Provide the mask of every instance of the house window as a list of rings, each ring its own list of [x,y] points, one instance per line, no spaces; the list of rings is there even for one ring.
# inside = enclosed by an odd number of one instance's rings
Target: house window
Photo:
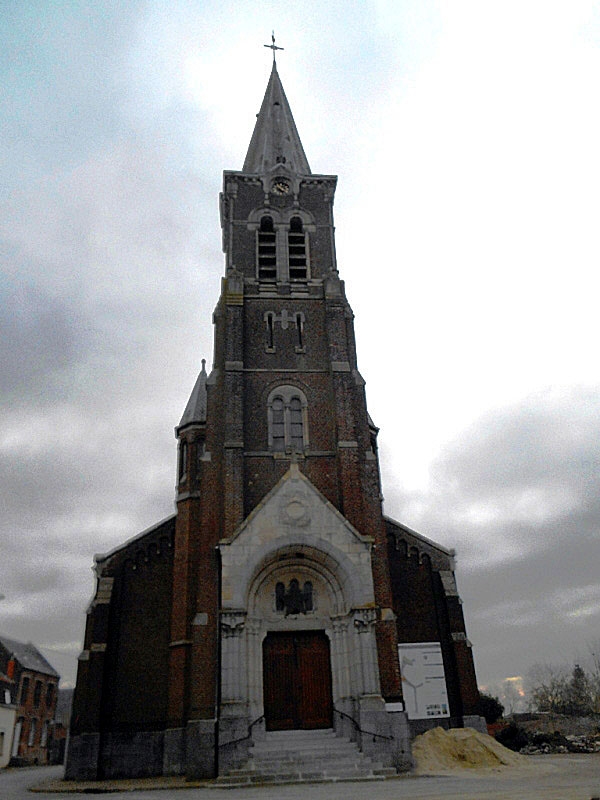
[[[21,741],[21,734],[23,726],[24,718],[20,717],[17,721],[15,727],[13,735],[13,741],[12,745],[11,756],[14,757],[18,756],[19,752],[19,748]]]
[[[48,710],[51,706],[54,698],[54,684],[50,683],[47,686],[45,703]]]
[[[264,216],[261,220],[259,229],[257,233],[257,253],[258,275],[260,281],[275,282],[277,277],[276,236],[276,231],[274,230],[273,219],[269,216]]]
[[[290,222],[290,227],[288,233],[288,254],[289,272],[290,280],[307,280],[307,243],[302,221],[299,217],[293,217]]]
[[[47,719],[43,724],[40,745],[42,748],[47,746],[49,727],[49,722]]]
[[[42,682],[38,680],[35,684],[33,700],[33,704],[35,708],[38,708],[40,704],[42,689]]]
[[[29,689],[30,681],[29,677],[23,677],[21,686],[20,699],[20,704],[23,705],[27,702],[29,693]]]
[[[269,449],[274,452],[287,453],[303,453],[308,443],[307,418],[307,403],[304,394],[294,386],[281,386],[271,392],[268,403],[268,413]]]
[[[30,723],[28,742],[29,747],[33,746],[35,740],[36,726],[36,720],[31,718]]]

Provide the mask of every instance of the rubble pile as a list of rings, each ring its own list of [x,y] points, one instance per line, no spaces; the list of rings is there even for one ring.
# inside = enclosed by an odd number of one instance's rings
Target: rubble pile
[[[534,733],[529,735],[530,741],[525,747],[521,748],[520,753],[526,755],[566,753],[591,753],[600,752],[600,733],[593,735],[570,735],[564,736],[557,731],[551,734],[543,733]]]

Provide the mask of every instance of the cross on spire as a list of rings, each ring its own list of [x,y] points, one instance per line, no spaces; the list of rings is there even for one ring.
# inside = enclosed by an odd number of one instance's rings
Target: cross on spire
[[[274,31],[272,31],[272,43],[271,45],[265,44],[264,46],[270,49],[272,49],[273,53],[273,60],[275,63],[276,59],[276,51],[279,50],[284,50],[284,48],[275,45],[275,40]]]

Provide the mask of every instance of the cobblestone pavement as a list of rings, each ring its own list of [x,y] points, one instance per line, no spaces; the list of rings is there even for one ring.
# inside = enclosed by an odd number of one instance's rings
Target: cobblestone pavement
[[[407,776],[385,781],[329,783],[226,789],[211,786],[176,788],[158,788],[159,781],[153,783],[157,788],[152,789],[148,783],[144,786],[129,784],[128,791],[122,791],[123,784],[104,784],[103,791],[110,791],[110,800],[304,800],[308,797],[312,800],[407,800],[414,797],[423,800],[585,800],[600,799],[600,754],[587,755],[560,755],[531,757],[532,768],[516,772],[509,770],[498,773],[480,771],[442,776],[420,777]],[[3,771],[0,775],[0,800],[68,800],[89,795],[89,791],[79,794],[43,791],[43,784],[60,779],[63,770],[59,767],[40,767],[36,768]],[[34,795],[30,791],[31,786],[39,788]]]

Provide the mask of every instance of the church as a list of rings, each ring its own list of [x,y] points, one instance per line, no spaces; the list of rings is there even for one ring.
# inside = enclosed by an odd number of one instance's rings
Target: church
[[[454,553],[383,514],[377,429],[367,410],[364,381],[358,369],[352,312],[336,259],[333,207],[337,176],[312,173],[274,61],[242,170],[224,172],[220,208],[225,270],[215,314],[213,369],[202,368],[177,428],[176,513],[109,553],[95,557],[96,591],[88,610],[83,650],[80,654],[65,777],[72,780],[183,774],[190,780],[220,777],[247,764],[261,746],[326,734],[330,749],[339,739],[392,772],[411,769],[411,739],[433,726],[483,728],[475,671],[454,574]]]

